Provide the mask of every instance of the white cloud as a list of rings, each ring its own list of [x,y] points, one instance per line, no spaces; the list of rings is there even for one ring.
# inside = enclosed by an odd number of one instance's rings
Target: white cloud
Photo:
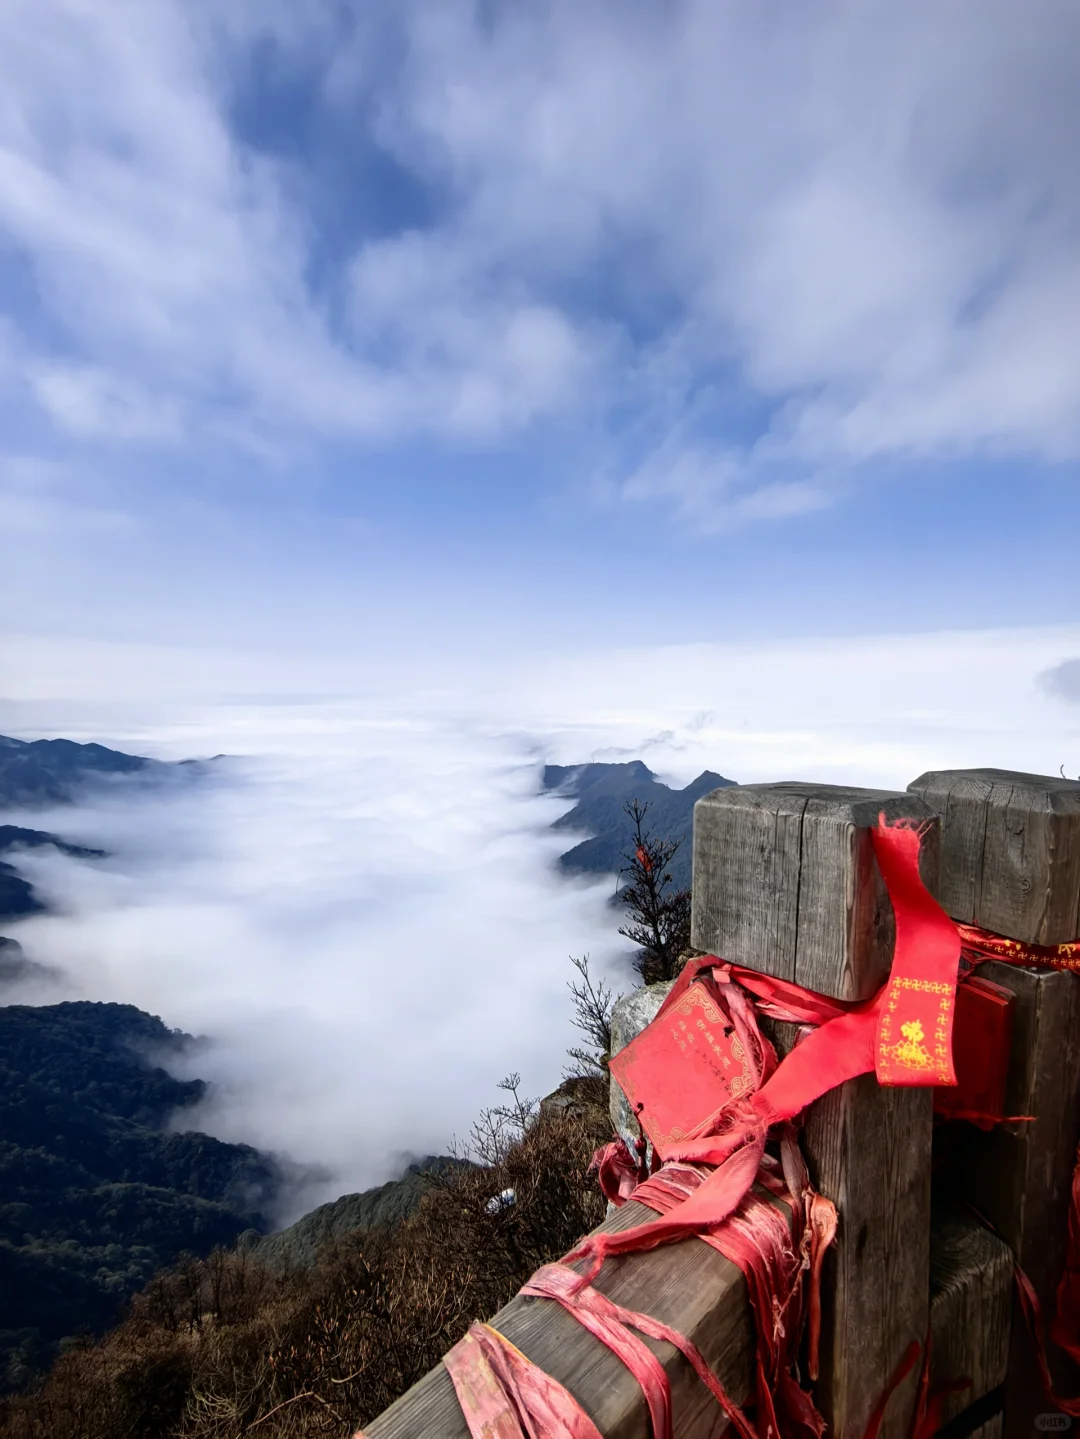
[[[598,3],[482,7],[415,0],[389,7],[228,6],[224,12],[154,0],[92,8],[62,0],[17,0],[0,15],[0,233],[30,263],[53,343],[26,325],[23,377],[57,424],[75,433],[147,440],[203,427],[218,435],[276,432],[400,437],[418,430],[487,441],[549,418],[589,421],[618,405],[633,413],[639,467],[667,464],[670,432],[739,466],[744,490],[776,485],[759,461],[850,467],[882,455],[1005,452],[1052,460],[1080,455],[1080,378],[1072,358],[1080,295],[1080,189],[1073,154],[1080,104],[1072,70],[1080,17],[1068,0],[944,8],[929,1],[746,8],[703,0],[618,13]],[[430,219],[358,235],[337,287],[314,291],[309,270],[322,237],[293,180],[298,160],[256,152],[236,133],[231,110],[239,77],[266,65],[266,43],[368,142],[374,139],[428,191]],[[717,491],[685,513],[695,524],[790,512],[830,487],[799,475],[754,503]],[[704,440],[727,382],[774,409],[766,438]],[[657,490],[680,489],[678,455]]]
[[[1063,136],[1077,133],[1078,101],[1068,71],[1078,23],[1074,8],[1049,2],[1023,12],[1000,3],[978,13],[935,6],[762,7],[751,16],[735,6],[689,2],[629,23],[598,6],[554,6],[507,15],[483,29],[469,6],[414,7],[407,85],[394,115],[405,156],[454,181],[474,234],[526,266],[567,270],[616,258],[622,241],[643,258],[641,286],[667,285],[678,309],[695,318],[685,337],[700,364],[734,356],[751,385],[785,404],[783,437],[790,451],[814,459],[999,444],[1045,455],[1076,454],[1080,439],[1080,385],[1069,357],[1078,305],[1080,190]]]
[[[497,1081],[510,1070],[521,1070],[531,1094],[556,1087],[571,1036],[567,955],[588,950],[608,969],[622,947],[606,909],[609,883],[566,884],[550,868],[561,843],[546,828],[566,804],[534,797],[537,767],[517,746],[421,715],[386,720],[353,708],[351,713],[305,709],[246,717],[243,739],[261,758],[187,792],[106,799],[84,807],[21,816],[29,823],[75,837],[92,833],[113,857],[90,865],[39,852],[19,862],[58,912],[13,927],[30,956],[63,968],[70,980],[40,991],[41,1000],[73,995],[134,1003],[212,1041],[190,1059],[190,1070],[217,1085],[201,1112],[184,1119],[226,1138],[277,1150],[323,1175],[289,1195],[290,1212],[385,1179],[400,1169],[404,1154],[443,1152],[455,1133],[463,1139],[482,1105],[497,1101]]]
[[[581,887],[558,880],[549,868],[562,842],[546,830],[561,806],[534,796],[538,763],[645,756],[655,771],[681,785],[707,767],[741,781],[795,778],[901,788],[925,769],[987,765],[1055,774],[1080,772],[1080,714],[1046,695],[1041,676],[1080,651],[1080,629],[1071,628],[665,648],[509,657],[420,656],[383,668],[337,659],[209,654],[43,640],[25,650],[20,699],[0,705],[0,730],[26,736],[61,733],[167,759],[221,752],[251,757],[205,787],[23,817],[30,823],[112,851],[113,859],[89,865],[39,851],[19,860],[60,911],[14,927],[32,956],[69,972],[67,993],[135,1003],[213,1041],[192,1063],[218,1086],[201,1119],[217,1135],[272,1147],[331,1176],[292,1195],[296,1207],[387,1177],[403,1153],[437,1149],[466,1128],[506,1070],[520,1069],[533,1093],[557,1084],[569,1036],[566,956],[586,950],[610,966],[620,951],[604,883]],[[326,686],[360,674],[353,695],[334,698]],[[293,695],[260,698],[275,682]]]
[[[1047,669],[1039,675],[1039,682],[1047,693],[1070,704],[1080,704],[1080,658],[1070,657]]]

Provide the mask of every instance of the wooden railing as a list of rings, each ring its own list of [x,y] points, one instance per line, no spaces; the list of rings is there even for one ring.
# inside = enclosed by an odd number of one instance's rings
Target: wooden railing
[[[1000,1125],[989,1134],[961,1125],[931,1186],[932,1095],[925,1089],[881,1089],[872,1075],[849,1082],[812,1107],[801,1137],[813,1181],[838,1207],[841,1228],[823,1274],[822,1374],[814,1396],[837,1439],[858,1439],[887,1380],[910,1341],[932,1335],[932,1387],[966,1377],[972,1384],[949,1399],[944,1414],[979,1439],[1030,1439],[1040,1415],[1054,1412],[1045,1399],[1012,1297],[1013,1254],[1019,1258],[1048,1309],[1063,1257],[1069,1193],[1080,1123],[1080,979],[1072,973],[992,963],[983,972],[1012,992],[1014,1025],[1005,1113],[1037,1115],[1034,1123]],[[705,797],[695,807],[693,945],[837,998],[868,998],[888,973],[893,941],[892,913],[868,836],[881,811],[926,822],[922,878],[954,917],[1028,942],[1054,943],[1080,935],[1080,782],[968,770],[920,777],[906,793],[800,785],[732,787]],[[738,1268],[696,1238],[606,1263],[595,1286],[627,1308],[646,1311],[692,1339],[738,1403],[749,1393],[753,1339],[744,1278]],[[623,1364],[555,1303],[519,1295],[491,1320],[496,1328],[574,1394],[606,1439],[648,1439],[650,1427],[642,1391]],[[469,1439],[448,1372],[440,1365],[365,1428],[368,1439]],[[723,1414],[682,1356],[666,1343],[648,1341],[670,1375],[676,1439],[704,1439],[724,1430]],[[665,989],[656,986],[620,1002],[614,1024],[616,1046],[627,1043],[655,1014]],[[915,1375],[892,1397],[881,1439],[907,1439],[915,1404]],[[630,1202],[601,1227],[615,1231],[653,1218],[652,1211]],[[629,1117],[613,1085],[613,1109],[624,1130]],[[991,1221],[1000,1238],[975,1219],[965,1200]],[[781,1047],[792,1036],[778,1026]]]
[[[625,1307],[650,1313],[694,1341],[736,1402],[742,1402],[749,1391],[753,1343],[745,1280],[739,1268],[706,1244],[694,1239],[608,1263],[594,1286]],[[641,1389],[622,1362],[558,1305],[546,1300],[517,1296],[491,1321],[495,1328],[573,1393],[607,1439],[650,1439],[649,1421]],[[369,1439],[418,1439],[422,1435],[450,1439],[470,1439],[448,1374],[441,1366],[427,1375],[364,1430]],[[671,1383],[674,1426],[681,1439],[701,1439],[718,1433],[724,1422],[720,1411],[683,1356],[668,1343],[645,1340],[663,1362]],[[630,1201],[614,1213],[599,1229],[612,1232],[655,1218],[654,1212]]]

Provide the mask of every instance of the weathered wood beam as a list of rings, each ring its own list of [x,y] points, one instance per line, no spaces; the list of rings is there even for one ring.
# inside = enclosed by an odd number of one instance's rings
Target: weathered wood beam
[[[1080,979],[1074,974],[990,962],[978,973],[1014,992],[1013,1033],[1005,1100],[1006,1114],[1035,1116],[1032,1122],[1000,1125],[988,1134],[966,1125],[950,1125],[940,1137],[947,1164],[941,1177],[985,1216],[1015,1253],[1049,1316],[1064,1258],[1070,1189],[1080,1128]],[[1027,943],[1054,944],[1080,937],[1080,782],[997,770],[936,771],[922,776],[909,787],[942,816],[941,903],[954,918]],[[1003,1424],[1006,1437],[1033,1435],[1035,1418],[1048,1411],[1023,1319],[1015,1302]]]
[[[980,973],[1015,993],[1013,1040],[1006,1087],[1006,1114],[1036,1116],[1032,1122],[1000,1125],[987,1134],[967,1125],[950,1125],[947,1134],[947,1169],[944,1176],[999,1232],[1029,1276],[1047,1315],[1052,1314],[1056,1287],[1064,1259],[1071,1182],[1080,1128],[1080,977],[1067,972],[1022,968],[994,961],[981,966]],[[1048,1411],[1024,1322],[1018,1308],[1014,1309],[1005,1414],[1005,1435],[1030,1437],[1036,1416]]]
[[[606,1263],[594,1287],[626,1307],[650,1313],[694,1341],[736,1402],[744,1402],[750,1390],[754,1338],[745,1280],[739,1268],[697,1237]],[[490,1322],[526,1355],[570,1390],[607,1439],[650,1439],[651,1428],[641,1389],[621,1361],[553,1301],[516,1296]],[[468,1439],[468,1431],[446,1369],[439,1365],[363,1429],[369,1439]],[[667,1343],[644,1340],[663,1362],[671,1383],[675,1432],[683,1439],[712,1439],[724,1429],[723,1413],[681,1354]],[[599,1227],[609,1233],[656,1218],[654,1211],[629,1201]]]
[[[901,792],[792,783],[734,786],[716,791],[697,801],[694,813],[692,944],[697,948],[839,999],[869,999],[888,975],[895,933],[891,906],[874,857],[870,832],[883,811],[888,819],[930,820],[932,812],[918,797]],[[938,839],[935,825],[923,844],[923,878],[933,893],[937,890]]]
[[[855,1439],[863,1434],[874,1404],[912,1339],[921,1339],[927,1331],[932,1103],[929,1089],[880,1088],[874,1075],[866,1075],[840,1086],[811,1107],[803,1131],[803,1146],[813,1182],[838,1207],[838,1241],[825,1257],[822,1284],[821,1380],[815,1395],[837,1439]],[[917,1386],[913,1375],[892,1399],[880,1432],[884,1439],[907,1439]]]
[[[695,805],[692,940],[694,947],[835,997],[858,1000],[873,995],[890,971],[895,932],[892,910],[873,852],[870,831],[883,811],[890,821],[906,816],[929,825],[923,848],[923,878],[933,893],[937,888],[937,821],[919,797],[895,792],[789,783],[733,787],[705,796]],[[869,1074],[839,1087],[810,1108],[804,1128],[803,1147],[814,1184],[837,1205],[840,1231],[823,1267],[821,1373],[815,1396],[836,1439],[857,1439],[911,1340],[925,1338],[929,1317],[929,1245],[932,1100],[928,1089],[882,1089]],[[882,1439],[907,1439],[917,1391],[913,1374],[891,1400],[881,1431]],[[777,1039],[790,1043],[790,1027],[776,1026]]]
[[[970,1379],[970,1387],[947,1398],[942,1420],[953,1420],[977,1402],[1000,1390],[1005,1381],[1009,1354],[1013,1275],[1012,1255],[1007,1245],[960,1208],[948,1203],[935,1203],[931,1224],[930,1261],[931,1313],[931,1392],[961,1379]]]
[[[990,769],[930,772],[917,778],[909,788],[940,814],[942,822],[941,904],[954,919],[1029,943],[1051,945],[1080,938],[1080,781]]]

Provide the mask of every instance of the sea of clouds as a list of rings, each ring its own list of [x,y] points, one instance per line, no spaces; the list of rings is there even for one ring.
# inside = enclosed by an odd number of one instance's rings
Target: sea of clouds
[[[310,692],[228,694],[209,659],[195,669],[219,691],[198,690],[181,656],[160,655],[156,672],[118,646],[102,688],[100,654],[82,670],[74,653],[53,670],[43,641],[18,693],[0,707],[0,730],[27,738],[60,733],[166,759],[225,754],[203,781],[158,789],[120,785],[81,805],[4,816],[110,852],[107,860],[77,861],[43,850],[17,860],[54,911],[5,927],[51,975],[5,992],[6,1002],[85,998],[130,1002],[205,1040],[184,1063],[212,1085],[193,1121],[220,1137],[270,1149],[303,1170],[278,1217],[286,1221],[321,1201],[391,1178],[411,1156],[443,1151],[497,1095],[498,1079],[516,1069],[528,1095],[547,1093],[560,1081],[571,1030],[568,955],[586,952],[619,989],[633,982],[610,902],[612,879],[568,880],[555,867],[567,839],[549,828],[570,802],[540,792],[542,764],[641,757],[666,780],[682,785],[707,766],[739,781],[799,778],[901,787],[926,768],[981,765],[1080,774],[1080,711],[1073,682],[1080,631],[1069,629],[744,646],[707,645],[490,661],[475,658],[417,675],[359,672],[352,695],[317,691],[318,673],[295,666]],[[70,694],[56,699],[52,675],[64,671]]]

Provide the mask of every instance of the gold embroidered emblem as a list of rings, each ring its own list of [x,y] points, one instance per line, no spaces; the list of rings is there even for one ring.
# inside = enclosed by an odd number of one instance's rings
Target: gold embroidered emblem
[[[901,1033],[905,1037],[891,1048],[895,1062],[910,1068],[924,1069],[933,1067],[934,1061],[922,1042],[925,1036],[921,1022],[916,1020],[906,1022],[901,1025]]]

